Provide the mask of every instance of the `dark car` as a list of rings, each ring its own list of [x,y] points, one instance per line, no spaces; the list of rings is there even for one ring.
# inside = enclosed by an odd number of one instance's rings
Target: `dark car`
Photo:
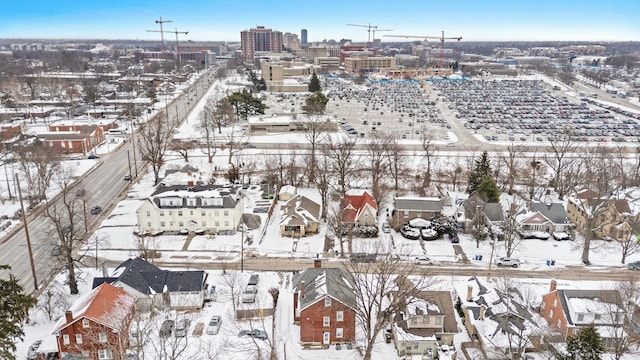
[[[244,337],[248,336],[259,339],[264,340],[268,339],[267,338],[267,334],[264,330],[255,329],[251,330],[243,330],[239,332],[239,337]]]
[[[162,324],[159,332],[159,336],[162,337],[168,337],[172,334],[174,327],[175,323],[173,320],[167,319]]]
[[[127,181],[131,181],[132,178],[131,175],[128,174],[124,176],[124,180]]]
[[[358,253],[353,253],[355,254],[351,254],[350,259],[351,262],[356,263],[368,263],[375,262],[377,257],[376,254]]]
[[[91,214],[95,214],[93,215],[99,214],[102,210],[102,208],[101,207],[96,205],[91,208]]]
[[[640,270],[640,261],[635,261],[627,264],[627,268],[631,270]]]
[[[88,159],[98,159],[99,157],[99,156],[94,154],[90,154],[88,157]]]

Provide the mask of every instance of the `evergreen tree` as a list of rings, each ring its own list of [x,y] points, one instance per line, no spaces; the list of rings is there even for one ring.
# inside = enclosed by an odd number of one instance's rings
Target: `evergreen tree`
[[[305,100],[305,105],[302,106],[302,110],[309,115],[316,115],[323,114],[326,108],[327,102],[328,104],[328,99],[325,95],[320,92],[317,92],[312,95],[308,96]]]
[[[320,82],[317,76],[314,71],[309,84],[309,92],[316,93],[322,90],[321,87]]]
[[[484,177],[492,174],[492,170],[489,161],[488,156],[488,152],[484,151],[479,159],[475,159],[475,165],[469,175],[468,186],[467,193],[470,194],[474,193],[484,178]]]
[[[242,92],[236,92],[228,96],[228,99],[234,110],[238,118],[239,119],[246,120],[249,115],[264,114],[266,107],[261,99],[254,97],[253,94],[244,89]]]
[[[482,179],[476,190],[476,194],[482,199],[490,203],[495,203],[499,202],[499,198],[500,192],[495,181],[492,176],[488,175]]]
[[[605,350],[602,341],[593,324],[592,324],[580,330],[576,336],[570,338],[567,342],[567,353],[558,355],[558,359],[563,360],[600,360]]]
[[[0,358],[13,360],[16,358],[14,354],[16,349],[15,340],[22,340],[24,333],[22,326],[23,321],[28,318],[28,310],[36,304],[36,300],[33,296],[23,293],[23,288],[18,283],[13,274],[9,274],[9,279],[0,279]],[[0,270],[10,270],[10,267],[6,265],[0,265]]]

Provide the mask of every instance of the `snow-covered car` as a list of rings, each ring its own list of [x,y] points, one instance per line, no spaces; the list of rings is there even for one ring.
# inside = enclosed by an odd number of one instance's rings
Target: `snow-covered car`
[[[401,228],[401,235],[406,238],[412,240],[416,240],[420,239],[421,234],[419,230],[410,226],[406,225]]]
[[[504,266],[517,268],[520,264],[520,260],[518,259],[506,257],[499,257],[495,262],[495,264],[499,267],[500,267]]]
[[[248,336],[263,340],[267,340],[267,333],[263,330],[258,329],[254,329],[252,330],[243,330],[239,332],[239,337],[243,337]]]
[[[385,222],[385,223],[382,224],[382,231],[385,233],[390,233],[391,228],[389,224]]]
[[[434,240],[438,238],[438,234],[435,230],[428,228],[423,228],[425,229],[421,229],[420,233],[423,240],[428,241]]]
[[[175,323],[173,320],[167,319],[162,324],[159,332],[159,336],[162,337],[168,337],[172,334],[174,327]]]
[[[640,261],[635,261],[627,264],[627,268],[631,270],[640,270]]]
[[[37,351],[41,344],[42,344],[42,340],[37,340],[30,346],[27,355],[27,359],[30,360],[34,360],[38,358],[38,353]]]
[[[415,257],[415,263],[418,265],[430,265],[433,263],[431,259],[428,257],[425,256]]]
[[[190,324],[190,320],[185,318],[182,318],[177,321],[174,333],[175,337],[184,337],[187,335]]]
[[[217,315],[213,315],[210,320],[206,330],[207,334],[212,335],[214,335],[218,333],[221,325],[221,316]]]
[[[242,295],[242,302],[245,303],[254,303],[256,300],[257,291],[257,287],[254,285],[250,285],[245,288],[245,289]]]

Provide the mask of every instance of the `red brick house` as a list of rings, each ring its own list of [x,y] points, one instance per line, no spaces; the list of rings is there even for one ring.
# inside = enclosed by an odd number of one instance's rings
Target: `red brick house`
[[[616,338],[620,338],[620,334],[614,334],[621,331],[626,321],[621,301],[620,295],[617,290],[593,290],[571,289],[557,289],[557,282],[553,279],[550,284],[550,291],[543,295],[540,314],[554,328],[558,331],[565,340],[569,337],[576,335],[583,327],[593,324],[601,337],[604,347],[611,348]]]
[[[364,190],[350,190],[344,197],[342,201],[343,215],[343,222],[358,225],[376,225],[377,206],[376,202],[368,191]]]
[[[61,153],[65,154],[72,153],[84,153],[89,152],[96,146],[104,142],[104,131],[100,126],[90,125],[85,125],[81,126],[77,126],[70,130],[56,130],[59,128],[49,129],[53,131],[46,133],[37,134],[38,139],[44,142],[47,146],[55,149]]]
[[[59,357],[63,358],[68,355],[79,355],[86,359],[97,360],[109,359],[120,360],[125,359],[125,353],[129,346],[129,328],[134,311],[135,298],[124,290],[113,286],[107,283],[103,283],[87,294],[78,299],[58,322],[52,332],[56,337],[58,347]]]
[[[401,226],[407,224],[411,219],[420,218],[426,220],[431,220],[432,218],[442,214],[443,206],[443,202],[441,198],[421,197],[395,197],[395,208],[393,211],[393,219],[396,226]]]
[[[351,343],[355,341],[356,317],[355,313],[356,299],[353,289],[353,280],[350,274],[341,268],[322,268],[320,260],[316,260],[314,268],[309,268],[293,276],[293,283],[294,319],[295,323],[300,325],[300,344],[311,344],[327,346],[333,343]]]

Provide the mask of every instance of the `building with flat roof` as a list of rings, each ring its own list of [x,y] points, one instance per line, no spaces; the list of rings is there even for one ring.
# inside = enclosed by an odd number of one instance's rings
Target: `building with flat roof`
[[[350,72],[357,72],[363,70],[367,71],[386,70],[391,70],[396,68],[396,59],[393,57],[380,57],[358,56],[352,56],[344,60],[345,71]]]
[[[283,36],[282,32],[268,29],[263,26],[258,26],[249,30],[245,30],[241,32],[241,47],[242,57],[244,61],[253,62],[254,57],[273,52],[281,52],[283,48]]]

